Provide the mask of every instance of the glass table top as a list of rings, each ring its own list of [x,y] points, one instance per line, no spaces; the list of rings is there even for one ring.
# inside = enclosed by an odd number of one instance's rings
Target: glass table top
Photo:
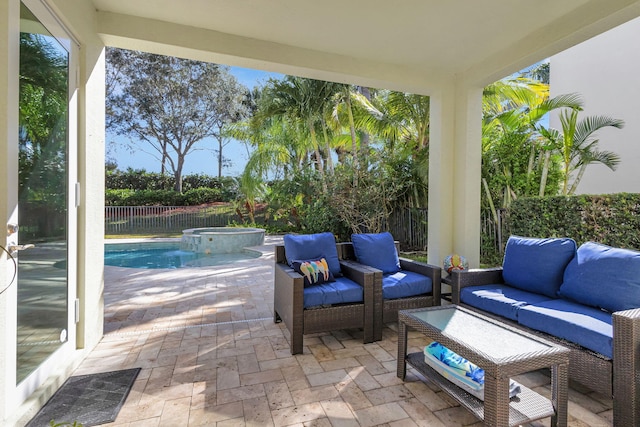
[[[448,306],[444,308],[409,312],[410,316],[439,330],[446,336],[469,347],[498,359],[512,357],[533,352],[550,350],[553,346],[490,321],[474,313],[455,306]]]

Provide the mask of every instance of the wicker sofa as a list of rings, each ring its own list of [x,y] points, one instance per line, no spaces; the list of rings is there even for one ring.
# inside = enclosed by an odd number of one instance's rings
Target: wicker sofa
[[[274,323],[284,322],[290,333],[290,344],[291,354],[303,353],[303,335],[345,329],[363,329],[363,343],[374,342],[374,304],[380,297],[375,293],[381,291],[380,279],[372,271],[355,263],[339,260],[338,248],[333,237],[329,232],[320,234],[304,236],[300,247],[295,256],[308,259],[319,256],[330,258],[337,277],[334,282],[317,286],[305,286],[305,277],[291,267],[292,258],[287,256],[285,245],[276,245],[275,250],[274,289]],[[340,293],[342,289],[353,297],[353,288],[360,288],[359,295],[355,299],[346,297],[344,301],[322,300],[325,286],[329,297],[341,297]],[[324,248],[317,252],[310,243],[315,239],[325,241]]]
[[[613,398],[614,426],[636,426],[640,425],[640,335],[640,253],[587,242],[578,248],[572,239],[536,239],[511,236],[508,240],[502,267],[464,271],[452,271],[446,282],[452,286],[452,302],[478,310],[562,344],[571,349],[569,373],[572,380],[588,388]]]

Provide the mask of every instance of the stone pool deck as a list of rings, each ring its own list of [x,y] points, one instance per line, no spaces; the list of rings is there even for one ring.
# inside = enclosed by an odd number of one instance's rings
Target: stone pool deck
[[[405,383],[396,377],[397,336],[394,323],[385,328],[382,341],[363,345],[360,330],[351,330],[305,336],[304,354],[291,357],[285,325],[273,323],[273,244],[281,240],[276,237],[267,237],[265,246],[257,248],[264,254],[259,259],[239,262],[228,266],[172,270],[147,270],[105,267],[105,335],[99,344],[84,361],[74,375],[138,367],[143,368],[126,402],[113,426],[344,426],[481,426],[473,416],[437,388],[427,385],[411,369]],[[572,388],[570,392],[569,426],[611,426],[612,402],[606,397]],[[545,372],[535,372],[516,379],[545,395],[551,395]],[[419,333],[411,333],[410,345],[416,350],[427,344]],[[547,419],[536,422],[531,426],[549,426]]]

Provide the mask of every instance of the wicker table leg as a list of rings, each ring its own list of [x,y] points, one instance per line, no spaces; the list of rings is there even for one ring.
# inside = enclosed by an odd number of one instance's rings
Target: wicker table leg
[[[566,427],[568,422],[568,363],[551,366],[551,383],[552,401],[555,411],[555,416],[552,416],[551,421],[551,425],[557,427]]]
[[[406,375],[406,365],[407,343],[407,327],[405,323],[399,320],[398,325],[398,343],[397,366],[397,377],[404,380]]]
[[[488,426],[502,427],[503,426],[509,426],[509,384],[510,380],[508,377],[502,378],[494,378],[485,374],[484,401],[484,424]]]

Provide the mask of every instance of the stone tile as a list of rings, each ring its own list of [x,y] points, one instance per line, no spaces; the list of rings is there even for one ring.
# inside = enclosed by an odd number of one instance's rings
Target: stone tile
[[[296,405],[300,405],[308,403],[318,402],[324,400],[331,399],[335,398],[339,396],[337,389],[332,385],[327,385],[298,390],[292,394],[293,399]]]
[[[296,405],[287,385],[287,383],[283,381],[278,382],[264,384],[265,391],[268,401],[270,409],[273,410]]]
[[[165,402],[160,420],[160,425],[185,425],[188,423],[190,414],[190,397],[180,398],[181,399],[166,400]]]
[[[420,381],[421,382],[414,382],[406,383],[405,386],[416,398],[420,402],[426,406],[431,411],[438,411],[452,406],[445,400],[442,399],[443,395],[448,396],[444,393],[436,393]]]
[[[363,391],[352,381],[347,381],[338,384],[335,386],[343,400],[348,404],[353,411],[373,406],[367,398]]]
[[[248,399],[265,396],[265,392],[263,384],[257,384],[255,385],[251,385],[222,390],[217,390],[217,402],[219,405],[221,404]]]
[[[244,416],[243,406],[242,402],[234,402],[228,404],[212,406],[207,408],[193,409],[190,411],[188,423],[189,427],[208,427],[213,425],[217,422],[232,419],[240,418]]]
[[[415,422],[415,425],[422,427],[448,427],[426,406],[416,398],[412,398],[398,403]]]
[[[356,383],[361,390],[366,391],[376,389],[381,387],[380,385],[363,366],[359,366],[348,370],[348,374],[351,379]]]
[[[402,419],[409,417],[399,404],[394,402],[363,409],[355,411],[356,417],[361,426],[365,427],[370,426],[374,426]]]
[[[408,399],[413,397],[410,391],[403,385],[386,387],[373,390],[363,392],[367,398],[374,406]]]
[[[320,373],[316,374],[307,375],[307,378],[311,386],[315,386],[322,385],[339,383],[339,382],[350,379],[350,378],[344,369],[339,369],[333,371]]]
[[[270,407],[266,395],[261,397],[247,399],[243,401],[244,415],[244,421],[247,426],[257,426],[262,427],[273,426],[273,424]]]
[[[273,420],[275,426],[286,426],[298,423],[304,423],[321,418],[326,418],[326,415],[320,403],[317,402],[304,405],[290,407],[286,408],[278,409],[271,411]]]
[[[327,400],[320,402],[322,407],[329,420],[331,425],[335,427],[358,427],[359,424],[350,408],[348,404],[340,400]]]
[[[343,358],[328,361],[320,362],[320,365],[324,371],[333,371],[339,369],[345,369],[360,366],[360,363],[355,358],[351,357]]]
[[[284,379],[282,373],[281,369],[273,369],[271,370],[240,375],[240,381],[241,385],[245,385],[260,384],[269,382],[278,381]]]

